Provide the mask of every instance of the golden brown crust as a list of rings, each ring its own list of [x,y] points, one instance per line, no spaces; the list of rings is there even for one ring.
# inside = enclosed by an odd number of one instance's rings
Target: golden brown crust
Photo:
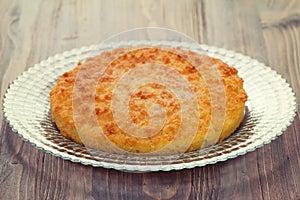
[[[76,78],[81,67],[87,67],[92,70],[97,70],[97,66],[106,59],[114,61],[109,63],[103,75],[99,80],[96,90],[95,99],[95,112],[98,122],[107,138],[113,143],[125,150],[131,152],[151,152],[159,149],[163,147],[173,140],[180,126],[181,121],[180,104],[175,95],[164,86],[159,84],[149,84],[138,87],[131,97],[129,103],[129,115],[133,123],[141,127],[150,125],[149,107],[154,104],[158,104],[164,108],[167,118],[163,128],[155,135],[145,138],[137,137],[130,135],[119,128],[115,121],[111,108],[111,103],[113,90],[123,74],[136,67],[145,63],[158,63],[167,65],[177,72],[189,82],[191,87],[197,98],[200,114],[198,130],[193,142],[189,146],[188,151],[196,150],[201,148],[211,123],[212,109],[210,91],[201,73],[201,69],[207,68],[211,66],[215,66],[219,73],[225,90],[225,112],[224,125],[218,141],[222,141],[233,133],[239,125],[243,119],[245,102],[247,100],[247,96],[243,88],[243,80],[237,74],[237,70],[217,59],[180,49],[164,49],[156,47],[144,47],[146,48],[133,49],[127,52],[126,49],[118,49],[111,52],[105,52],[98,56],[92,58],[88,58],[85,63],[78,63],[78,66],[72,70],[63,74],[57,81],[50,94],[50,103],[53,122],[55,122],[62,135],[73,140],[78,143],[83,144],[76,129],[73,116],[73,90]],[[196,70],[200,68],[200,73]]]

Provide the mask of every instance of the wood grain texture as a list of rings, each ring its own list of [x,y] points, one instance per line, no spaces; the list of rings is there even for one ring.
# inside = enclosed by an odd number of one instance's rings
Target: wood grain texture
[[[205,0],[201,1],[193,0],[125,0],[86,0],[62,0],[52,1],[34,0],[30,1],[22,0],[0,0],[0,97],[1,102],[6,89],[11,82],[26,69],[49,56],[77,47],[97,43],[114,34],[137,27],[154,26],[172,28],[189,36],[200,42],[240,52],[265,63],[282,75],[292,86],[299,102],[300,94],[300,0],[270,0],[257,1],[249,0]],[[100,168],[95,168],[63,160],[38,150],[23,140],[13,132],[5,121],[1,111],[0,116],[0,199],[112,199],[273,199],[300,199],[300,117],[299,112],[293,123],[284,134],[274,141],[255,151],[231,160],[204,167],[177,171],[133,174]]]

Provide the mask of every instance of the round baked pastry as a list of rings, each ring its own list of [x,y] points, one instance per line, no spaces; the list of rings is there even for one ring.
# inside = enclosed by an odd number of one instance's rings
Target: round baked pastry
[[[88,59],[83,63],[78,63],[77,67],[59,77],[50,94],[50,102],[52,119],[62,135],[80,144],[105,151],[114,152],[121,150],[126,153],[143,153],[162,152],[166,154],[196,150],[220,142],[231,135],[239,127],[244,115],[244,109],[247,96],[243,88],[243,80],[238,75],[236,69],[215,58],[179,48],[141,47],[137,48],[122,48],[104,52],[97,56]]]

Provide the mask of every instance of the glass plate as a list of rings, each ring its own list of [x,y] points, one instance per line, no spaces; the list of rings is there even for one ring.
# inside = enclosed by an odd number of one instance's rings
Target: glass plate
[[[297,108],[295,95],[289,85],[283,78],[270,68],[254,59],[232,51],[205,45],[195,45],[188,43],[164,41],[131,41],[88,46],[58,54],[43,61],[30,68],[21,75],[9,86],[4,97],[3,104],[4,115],[15,133],[16,132],[26,141],[45,152],[50,153],[63,159],[97,167],[112,168],[118,170],[136,172],[177,170],[202,166],[233,158],[254,150],[275,139],[284,132],[293,121]],[[61,74],[74,68],[78,61],[83,61],[88,57],[94,56],[105,50],[110,50],[118,47],[135,46],[143,45],[173,47],[179,47],[219,58],[230,65],[237,68],[240,76],[244,79],[244,87],[248,95],[244,119],[239,129],[231,136],[223,142],[207,148],[179,155],[165,156],[126,155],[109,153],[87,148],[63,137],[51,121],[49,98],[49,93],[56,80]]]

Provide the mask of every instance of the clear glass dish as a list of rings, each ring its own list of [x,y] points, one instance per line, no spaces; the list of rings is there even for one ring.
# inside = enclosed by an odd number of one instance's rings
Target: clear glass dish
[[[3,100],[3,107],[4,115],[15,133],[17,133],[26,141],[45,152],[50,153],[63,159],[97,167],[112,168],[118,170],[134,172],[181,170],[179,169],[198,167],[237,157],[269,143],[283,133],[292,122],[297,110],[296,98],[290,86],[283,78],[270,68],[259,62],[247,56],[227,50],[205,45],[195,45],[187,43],[164,41],[131,41],[88,46],[58,54],[31,67],[16,79],[8,88]],[[237,68],[240,76],[244,79],[244,87],[248,95],[244,119],[239,129],[231,136],[221,143],[199,150],[178,155],[166,156],[125,155],[108,153],[84,147],[62,136],[51,120],[49,100],[49,93],[57,78],[66,71],[70,70],[75,67],[78,61],[83,61],[87,58],[98,54],[102,51],[127,46],[143,46],[141,45],[175,47],[180,47],[221,59],[228,64]]]

